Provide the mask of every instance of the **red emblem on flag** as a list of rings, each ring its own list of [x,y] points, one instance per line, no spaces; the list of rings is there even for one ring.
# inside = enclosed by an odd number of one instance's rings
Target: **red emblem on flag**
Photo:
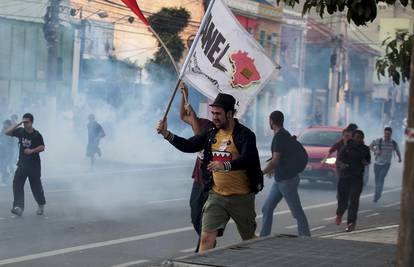
[[[230,55],[230,61],[232,65],[232,76],[231,87],[235,88],[239,87],[244,88],[248,87],[254,83],[260,81],[261,77],[254,63],[254,59],[249,56],[247,52],[238,51]]]

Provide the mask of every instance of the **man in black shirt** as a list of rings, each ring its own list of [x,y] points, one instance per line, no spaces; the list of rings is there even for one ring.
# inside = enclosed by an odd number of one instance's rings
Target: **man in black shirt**
[[[352,138],[341,150],[338,155],[336,163],[338,168],[339,176],[337,197],[338,201],[336,224],[340,225],[342,221],[342,217],[346,210],[348,210],[348,215],[346,231],[349,232],[354,231],[359,207],[359,201],[363,186],[363,181],[365,166],[369,165],[371,160],[370,151],[368,147],[364,143],[364,133],[357,129],[353,134]]]
[[[278,111],[273,111],[269,118],[270,127],[274,133],[274,136],[271,147],[272,157],[262,172],[271,179],[273,173],[275,180],[270,190],[267,198],[262,208],[263,215],[261,237],[267,236],[271,234],[273,219],[273,212],[281,200],[285,199],[293,216],[297,221],[299,236],[309,236],[311,235],[307,218],[302,207],[298,191],[300,180],[298,174],[294,165],[298,164],[298,160],[293,153],[293,138],[289,132],[284,128],[284,116],[282,112]]]
[[[87,126],[88,132],[88,138],[87,153],[86,153],[88,158],[89,156],[91,160],[91,170],[93,169],[95,160],[94,161],[95,155],[96,154],[98,154],[98,156],[101,156],[101,151],[99,146],[101,138],[105,137],[105,133],[102,127],[96,120],[94,114],[90,114],[88,118],[89,122]]]
[[[24,185],[28,177],[29,179],[31,189],[38,206],[37,215],[43,215],[44,211],[45,200],[44,193],[41,181],[41,163],[39,153],[43,152],[45,148],[44,142],[41,134],[33,128],[33,114],[27,113],[23,116],[23,120],[19,124],[10,126],[5,132],[5,134],[19,139],[19,158],[13,184],[14,203],[11,212],[18,216],[22,216],[24,209]],[[23,123],[23,127],[18,127],[22,125]]]

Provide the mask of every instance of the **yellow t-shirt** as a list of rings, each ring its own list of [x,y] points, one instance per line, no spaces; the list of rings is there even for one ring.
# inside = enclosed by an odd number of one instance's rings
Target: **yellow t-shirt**
[[[249,181],[246,170],[239,170],[235,171],[228,171],[214,172],[213,175],[214,184],[213,185],[213,191],[221,195],[227,196],[232,195],[241,195],[250,193]],[[213,141],[212,146],[213,161],[226,162],[236,159],[241,156],[235,145],[233,141],[232,131],[219,130],[215,137]]]

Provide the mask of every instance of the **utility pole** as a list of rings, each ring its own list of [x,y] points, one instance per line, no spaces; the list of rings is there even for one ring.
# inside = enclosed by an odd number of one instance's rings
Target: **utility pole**
[[[61,0],[50,0],[50,5],[47,9],[46,13],[44,17],[44,36],[47,43],[48,54],[47,77],[47,84],[48,94],[51,96],[56,96],[57,67],[58,63],[58,55],[59,33],[59,8]]]
[[[49,119],[51,129],[53,129],[55,124],[56,116],[56,95],[58,63],[58,56],[59,34],[59,18],[60,6],[61,0],[50,0],[50,4],[47,8],[46,13],[44,17],[44,28],[43,28],[45,40],[46,40],[48,53],[47,68],[47,87],[48,99],[47,103],[48,109],[48,113],[51,117]]]
[[[74,51],[73,55],[72,78],[72,91],[71,89],[72,97],[72,104],[75,105],[77,104],[79,92],[80,74],[82,58],[82,55],[84,47],[85,30],[83,20],[83,11],[80,7],[79,14],[80,24],[75,28]],[[72,17],[76,15],[76,10],[75,10],[71,12]]]
[[[329,87],[328,108],[328,124],[332,125],[336,125],[338,123],[337,112],[337,107],[339,92],[340,78],[341,72],[340,74],[340,69],[342,69],[342,59],[343,61],[342,53],[343,45],[342,34],[340,34],[342,31],[342,23],[341,16],[337,16],[338,19],[335,26],[335,32],[338,34],[332,39],[333,46],[330,63]]]
[[[330,65],[329,88],[328,111],[328,123],[331,125],[336,125],[338,121],[337,120],[337,106],[339,94],[340,75],[341,75],[340,69],[342,68],[341,64],[342,60],[342,39],[341,35],[338,35],[333,38],[333,45],[334,45],[331,56]]]
[[[401,201],[401,211],[398,244],[397,266],[402,267],[410,267],[414,266],[414,211],[413,207],[414,199],[414,143],[412,139],[411,140],[407,138],[405,155],[404,164],[403,182],[402,186]],[[407,133],[414,131],[414,56],[414,42],[413,44],[411,58],[411,71],[410,76],[409,97],[408,112]]]

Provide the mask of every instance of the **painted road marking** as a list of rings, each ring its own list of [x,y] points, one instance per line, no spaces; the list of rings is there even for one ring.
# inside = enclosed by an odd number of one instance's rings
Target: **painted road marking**
[[[193,248],[186,249],[179,251],[182,253],[188,253],[195,252],[196,248],[195,247]]]
[[[319,230],[326,228],[326,226],[319,226],[317,227],[311,228],[310,230],[311,232]]]
[[[100,242],[93,243],[50,251],[39,253],[18,257],[0,260],[0,266],[3,265],[29,261],[37,259],[55,256],[59,255],[91,249],[115,245],[137,241],[155,238],[188,231],[193,231],[193,226],[186,227],[178,228],[168,230],[139,235],[123,238]],[[331,202],[323,203],[304,207],[304,210],[308,210],[313,209],[330,206],[337,204],[337,201],[333,201]],[[401,187],[385,190],[383,194],[400,191]],[[274,215],[278,215],[290,213],[290,210],[285,210],[283,211],[275,212]],[[373,196],[375,194],[371,193],[360,197],[363,198],[368,198]],[[256,217],[259,218],[263,218],[263,214]]]
[[[335,217],[337,216],[334,216],[332,217],[325,218],[322,220],[327,221],[331,221],[337,218]]]
[[[293,229],[297,228],[297,224],[293,224],[295,225],[286,226],[285,228],[288,229]]]
[[[163,200],[151,201],[147,203],[149,204],[158,204],[172,202],[185,201],[189,199],[185,198],[176,198],[178,199],[173,199]]]
[[[385,208],[390,208],[391,207],[400,205],[400,202],[394,202],[396,203],[392,203],[387,205],[382,206]]]
[[[169,235],[193,230],[193,226],[187,227],[179,228],[157,232],[146,234],[134,236],[101,242],[93,243],[72,247],[50,251],[19,257],[1,260],[0,261],[0,266],[15,263],[28,261],[43,258],[59,255],[75,252],[82,251],[89,249],[104,247],[109,246],[137,241],[155,238],[157,237]]]
[[[367,215],[364,217],[368,218],[380,215],[380,213],[375,213]]]
[[[400,226],[397,224],[395,225],[383,226],[371,228],[359,230],[351,231],[353,232],[338,233],[327,235],[321,236],[319,237],[325,238],[329,238],[346,235],[351,235],[361,233],[369,232],[374,231],[392,229],[397,228]]]
[[[146,260],[136,260],[138,261],[129,262],[117,265],[111,266],[114,267],[127,267],[129,266],[136,265],[144,263],[148,263],[150,261]]]
[[[367,213],[372,211],[372,209],[366,209],[368,210],[364,210],[357,212],[360,214],[362,214]]]

